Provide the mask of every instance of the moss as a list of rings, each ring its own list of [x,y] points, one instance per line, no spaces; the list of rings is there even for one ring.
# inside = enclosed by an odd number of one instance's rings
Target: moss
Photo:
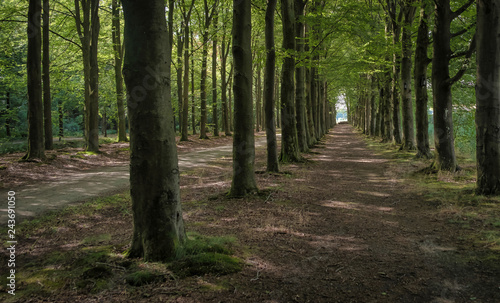
[[[223,254],[217,253],[209,252],[207,253],[202,253],[194,255],[190,255],[171,263],[169,267],[176,275],[183,277],[199,275],[200,276],[208,274],[220,275],[224,275],[241,271],[243,267],[242,261],[237,258]]]
[[[128,285],[135,286],[137,287],[156,282],[163,280],[162,276],[148,270],[141,270],[132,273],[126,276],[125,279]]]

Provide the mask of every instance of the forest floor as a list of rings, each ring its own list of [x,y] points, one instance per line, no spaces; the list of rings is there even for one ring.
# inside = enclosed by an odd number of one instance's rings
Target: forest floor
[[[223,157],[210,162],[210,166],[194,167],[181,173],[181,192],[186,229],[193,238],[197,234],[227,239],[234,256],[242,260],[243,268],[240,272],[225,275],[201,274],[182,278],[163,264],[124,259],[123,253],[129,246],[132,235],[132,220],[129,195],[125,193],[91,201],[80,207],[73,207],[18,225],[16,233],[16,296],[7,294],[7,282],[0,285],[0,300],[16,302],[337,302],[500,302],[500,202],[498,198],[477,197],[473,195],[473,163],[463,163],[463,172],[456,174],[427,174],[422,171],[430,162],[413,159],[414,153],[398,152],[394,146],[380,144],[357,133],[349,124],[339,124],[306,156],[304,163],[283,165],[281,174],[265,173],[265,149],[261,147],[256,150],[257,181],[261,194],[241,199],[231,199],[226,196],[231,184],[231,157]],[[139,286],[128,277],[149,271],[155,278]],[[8,253],[2,250],[0,275],[7,278]]]

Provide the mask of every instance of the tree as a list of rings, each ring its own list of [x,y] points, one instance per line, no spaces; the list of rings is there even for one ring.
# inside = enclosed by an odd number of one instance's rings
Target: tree
[[[268,0],[265,16],[265,34],[266,54],[266,58],[264,80],[264,97],[265,113],[266,127],[267,149],[267,171],[272,172],[279,172],[279,166],[277,150],[276,128],[275,107],[274,85],[275,77],[275,65],[276,57],[274,37],[274,12],[277,0]]]
[[[295,21],[294,4],[292,0],[282,0],[281,7],[283,22],[283,48],[285,53],[285,57],[283,61],[282,72],[281,99],[282,138],[280,160],[283,162],[296,162],[302,160],[299,151],[297,130],[296,125],[295,104],[294,100],[295,82],[294,74],[295,68]]]
[[[42,94],[41,71],[41,15],[42,9],[41,0],[30,0],[28,12],[28,25],[27,29],[28,43],[27,68],[28,77],[27,81],[28,93],[28,149],[27,153],[23,158],[24,160],[45,159],[43,135],[43,111]]]
[[[412,50],[413,46],[411,34],[411,29],[414,19],[416,8],[413,0],[405,0],[402,9],[404,18],[402,28],[402,48],[401,71],[401,78],[400,89],[402,93],[402,106],[403,118],[402,122],[403,128],[403,140],[401,149],[408,150],[415,150],[415,142],[414,119],[411,86],[412,54]]]
[[[243,196],[257,191],[257,187],[254,173],[255,147],[253,127],[252,81],[252,63],[251,40],[251,0],[233,0],[233,15],[232,50],[234,66],[234,77],[233,81],[234,101],[234,127],[233,150],[233,172],[232,183],[230,193],[231,196]]]
[[[499,18],[500,14],[500,0],[478,0],[477,5],[477,73],[476,98],[476,142],[477,170],[477,193],[487,195],[498,195],[500,192],[500,135],[498,131],[500,128],[500,22]]]
[[[227,73],[226,70],[227,64],[227,60],[229,53],[230,43],[228,43],[226,37],[227,37],[226,30],[227,27],[226,22],[223,22],[221,50],[221,92],[222,114],[222,118],[223,122],[222,124],[226,136],[231,136],[230,119],[231,114],[228,108],[227,91],[228,84],[231,78],[231,75],[227,81],[226,80]]]
[[[432,156],[429,145],[429,140],[428,127],[429,123],[428,118],[428,110],[427,105],[428,101],[427,84],[427,72],[428,64],[432,61],[428,57],[427,53],[429,42],[429,28],[428,24],[429,20],[429,10],[430,6],[426,0],[421,0],[420,21],[418,29],[415,54],[414,71],[414,78],[416,113],[415,111],[416,121],[417,158],[431,158]]]
[[[296,23],[296,50],[301,62],[296,65],[295,73],[296,83],[295,103],[296,111],[298,145],[301,152],[307,152],[309,148],[307,140],[307,134],[306,130],[307,126],[306,105],[305,94],[305,66],[304,62],[305,56],[304,42],[305,36],[304,11],[307,0],[295,0],[295,6],[294,4]]]
[[[218,21],[218,17],[217,12],[215,12],[214,21],[214,31],[215,33],[213,37],[212,54],[212,120],[214,125],[214,129],[213,136],[219,136],[218,116],[217,87],[217,34],[216,36]]]
[[[458,168],[455,152],[454,141],[453,118],[453,111],[451,89],[452,85],[462,77],[466,70],[465,63],[452,78],[450,75],[450,60],[460,55],[452,52],[450,46],[451,38],[457,35],[452,35],[450,28],[452,20],[456,18],[472,4],[475,0],[470,0],[453,13],[450,7],[450,0],[436,1],[435,12],[435,26],[433,32],[433,44],[432,73],[433,103],[434,111],[433,115],[434,125],[434,137],[436,152],[436,156],[433,167],[439,170],[444,170],[455,172]],[[462,54],[467,60],[471,56],[475,46],[475,36],[471,42],[468,50]]]
[[[120,14],[118,0],[112,0],[112,35],[114,55],[115,82],[116,90],[116,95],[118,115],[118,142],[124,142],[129,141],[126,134],[125,111],[124,100],[123,77],[121,72],[123,61],[123,48],[121,42],[121,37]]]
[[[134,228],[132,243],[128,257],[142,257],[148,261],[168,261],[175,257],[176,251],[186,238],[180,201],[179,173],[171,99],[170,72],[171,51],[165,17],[165,6],[163,0],[147,0],[143,1],[123,0],[125,24],[125,52],[123,72],[127,90],[130,119],[131,160],[130,169],[130,180]]]
[[[188,121],[189,99],[189,58],[190,60],[189,45],[190,29],[189,24],[191,16],[192,11],[194,6],[195,0],[192,0],[190,5],[187,8],[184,0],[183,0],[180,7],[182,12],[183,17],[184,33],[184,65],[183,88],[182,116],[181,135],[180,141],[188,141]]]
[[[43,0],[43,12],[42,16],[43,20],[43,59],[42,57],[43,62],[42,67],[43,65],[42,79],[43,77],[43,93],[44,115],[44,124],[45,146],[45,150],[53,150],[52,118],[52,114],[51,109],[52,105],[51,99],[50,76],[50,56],[49,41],[50,19],[50,5],[49,0]]]

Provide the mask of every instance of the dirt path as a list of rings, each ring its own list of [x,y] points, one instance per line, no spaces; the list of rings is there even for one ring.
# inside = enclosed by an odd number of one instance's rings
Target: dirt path
[[[59,209],[64,206],[83,202],[95,198],[126,190],[129,186],[129,164],[122,164],[117,166],[101,167],[85,170],[68,170],[31,184],[18,188],[0,189],[0,197],[7,197],[7,192],[11,190],[16,191],[16,211],[18,215],[16,219],[18,223],[26,219],[33,218],[46,211]],[[179,152],[179,166],[181,173],[187,171],[202,167],[209,168],[212,162],[221,157],[231,157],[232,145],[224,145],[183,153]],[[7,204],[2,202],[0,224],[3,225],[7,223]],[[265,137],[256,137],[256,146],[261,146],[265,144]]]
[[[360,136],[354,133],[351,125],[341,124],[327,135],[325,145],[315,150],[316,154],[312,158],[313,164],[291,166],[292,178],[285,179],[277,191],[270,194],[265,203],[254,201],[227,212],[219,221],[213,233],[220,234],[232,232],[256,254],[248,259],[252,267],[243,274],[243,278],[235,278],[224,302],[476,302],[500,302],[500,276],[498,272],[474,267],[466,261],[469,253],[457,247],[460,243],[450,225],[433,218],[432,211],[421,197],[416,196],[390,174],[387,160],[369,150]],[[196,302],[219,302],[225,295],[193,294]],[[234,220],[235,212],[245,212]]]

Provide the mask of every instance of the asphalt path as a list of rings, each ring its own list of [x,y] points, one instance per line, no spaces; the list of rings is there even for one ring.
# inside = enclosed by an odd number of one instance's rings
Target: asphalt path
[[[7,224],[8,198],[8,190],[15,191],[15,200],[16,224],[27,219],[32,219],[47,211],[60,209],[65,206],[79,204],[94,198],[110,195],[127,190],[129,186],[129,164],[120,166],[106,167],[83,171],[77,171],[65,174],[63,178],[56,178],[49,180],[44,180],[18,188],[0,190],[0,200],[2,200],[0,212],[0,222],[2,226]],[[232,145],[224,145],[211,148],[206,148],[195,151],[179,154],[179,168],[181,173],[202,167],[210,167],[211,162],[220,158],[232,156]],[[255,137],[255,147],[263,146],[266,141],[266,137]]]

